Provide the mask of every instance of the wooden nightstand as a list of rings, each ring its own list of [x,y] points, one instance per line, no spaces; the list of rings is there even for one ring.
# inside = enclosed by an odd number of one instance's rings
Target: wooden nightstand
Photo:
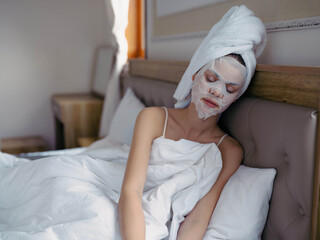
[[[45,151],[48,150],[48,146],[45,140],[40,136],[25,136],[27,137],[23,137],[7,138],[1,139],[1,151],[4,152],[12,154],[17,154],[31,152]]]
[[[57,95],[52,95],[52,109],[54,113],[55,118],[56,138],[56,148],[59,149],[79,147],[78,138],[85,137],[97,137],[99,129],[101,115],[103,103],[103,100],[90,94],[62,94]]]

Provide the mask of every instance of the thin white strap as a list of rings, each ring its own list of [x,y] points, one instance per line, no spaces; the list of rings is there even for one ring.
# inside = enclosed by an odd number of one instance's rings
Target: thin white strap
[[[166,113],[166,117],[164,127],[162,136],[165,137],[165,135],[167,124],[168,116],[168,112],[167,108],[163,106],[163,108],[164,108]]]
[[[219,145],[222,141],[228,134],[224,134],[226,135],[222,136],[217,145],[218,148]]]

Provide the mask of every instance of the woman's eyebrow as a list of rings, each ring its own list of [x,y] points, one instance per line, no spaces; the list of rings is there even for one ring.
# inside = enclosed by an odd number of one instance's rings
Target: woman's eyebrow
[[[240,84],[232,82],[227,82],[228,85],[231,85],[240,86]]]
[[[221,76],[216,72],[212,69],[209,70],[214,74],[214,75],[220,79],[221,79]]]
[[[219,78],[217,79],[222,79],[224,78],[220,78],[222,77],[216,72],[212,69],[209,70],[217,77]],[[231,82],[227,82],[227,84],[238,86],[240,86],[240,84],[238,83]]]

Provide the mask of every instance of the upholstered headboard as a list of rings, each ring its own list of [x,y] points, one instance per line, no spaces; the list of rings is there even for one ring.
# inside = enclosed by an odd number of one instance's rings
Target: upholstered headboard
[[[319,160],[319,143],[320,131],[317,127],[319,106],[320,78],[320,68],[312,67],[291,67],[258,65],[256,73],[246,94],[229,108],[220,119],[219,124],[230,134],[240,141],[244,149],[245,153],[243,164],[251,167],[268,168],[276,168],[277,172],[267,222],[261,239],[267,240],[286,239],[290,240],[311,239],[320,239],[319,229],[319,175],[320,171]],[[162,106],[173,107],[174,102],[172,95],[187,65],[186,62],[151,61],[145,60],[131,60],[130,65],[130,70],[122,79],[124,88],[131,87],[139,98],[148,106]]]

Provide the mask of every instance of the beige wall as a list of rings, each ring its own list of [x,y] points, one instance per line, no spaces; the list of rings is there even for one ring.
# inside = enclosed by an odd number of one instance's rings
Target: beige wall
[[[96,48],[108,43],[106,16],[104,0],[0,0],[0,7],[0,110],[1,114],[0,121],[0,138],[31,135],[42,135],[49,143],[52,148],[54,144],[54,124],[50,102],[51,95],[57,93],[82,92],[90,92],[93,59]]]
[[[275,0],[269,1],[265,1],[262,9],[260,3],[257,5],[251,0],[232,0],[219,4],[157,19],[155,15],[155,0],[147,0],[147,55],[149,59],[168,60],[176,60],[189,61],[197,47],[205,36],[198,36],[199,31],[208,31],[212,26],[231,6],[246,3],[249,8],[253,6],[265,23],[269,22],[283,20],[290,20],[302,17],[311,17],[320,16],[320,1],[309,0],[305,1],[293,0],[295,1],[284,0],[278,1],[275,5]],[[315,66],[320,66],[320,49],[319,45],[320,33],[320,25],[318,28],[290,30],[267,33],[268,37],[267,45],[263,54],[258,60],[258,63],[284,65]],[[219,9],[217,15],[215,10],[213,10],[214,6]]]

